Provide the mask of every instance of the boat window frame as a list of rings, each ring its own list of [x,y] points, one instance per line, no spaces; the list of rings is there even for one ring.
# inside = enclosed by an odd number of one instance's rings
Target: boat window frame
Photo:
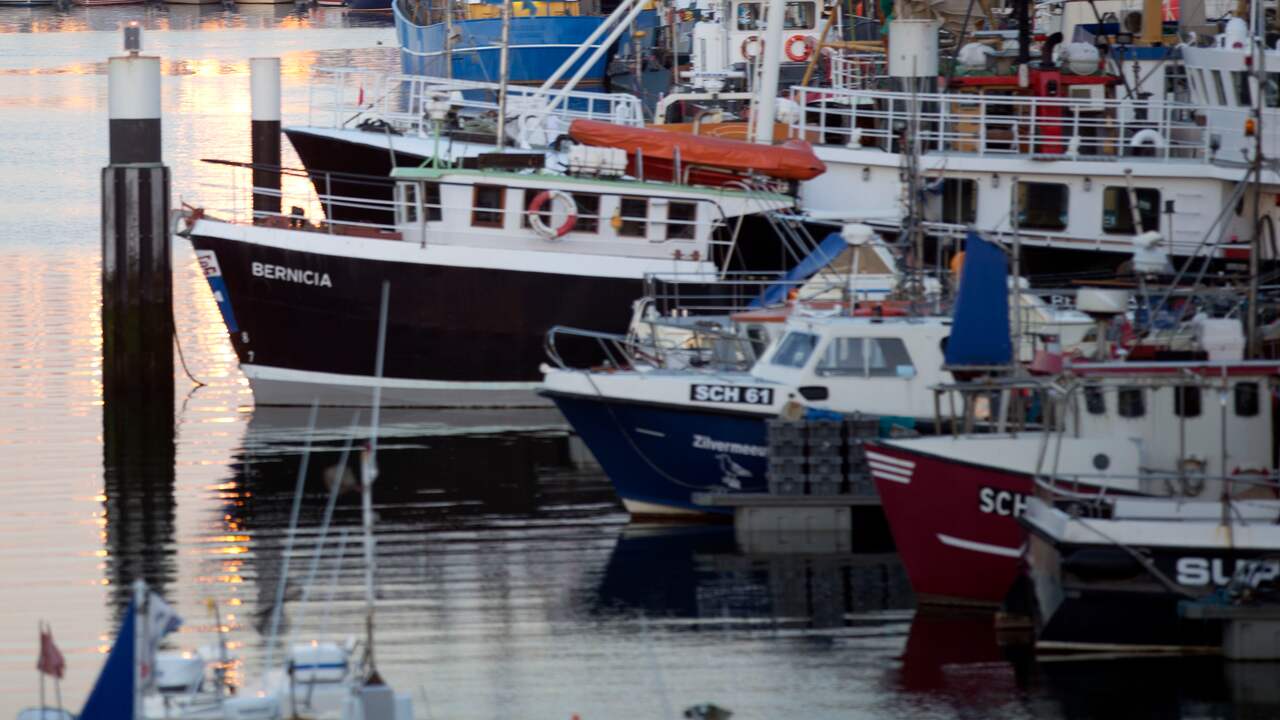
[[[1252,107],[1252,102],[1251,85],[1249,76],[1251,72],[1239,70],[1235,71],[1231,71],[1233,92],[1235,100],[1237,105],[1245,107]]]
[[[977,222],[978,183],[976,179],[968,178],[943,178],[939,195],[940,199],[940,222],[965,225],[971,225]]]
[[[438,181],[419,181],[420,208],[423,219],[428,222],[437,222],[443,220],[443,203],[441,185]]]
[[[682,200],[672,200],[667,203],[667,217],[665,225],[665,239],[670,240],[697,240],[698,210],[699,202],[695,200],[686,201]],[[678,207],[690,210],[690,215],[686,218],[675,218],[675,211]]]
[[[1136,235],[1139,230],[1133,225],[1128,186],[1104,186],[1102,197],[1102,231],[1107,234],[1128,235]],[[1139,204],[1138,211],[1143,222],[1144,231],[1160,231],[1162,193],[1158,188],[1142,187],[1133,187],[1133,193]],[[1108,199],[1114,192],[1118,194],[1123,206],[1115,211],[1116,224],[1107,227]],[[1143,213],[1143,196],[1151,193],[1155,193],[1155,200],[1150,213]],[[1148,214],[1154,219],[1154,224],[1147,224]]]
[[[1018,211],[1017,226],[1019,230],[1037,230],[1055,232],[1066,231],[1070,223],[1070,204],[1071,186],[1066,183],[1021,180],[1014,184],[1012,191],[1014,195],[1013,202]],[[1061,203],[1056,204],[1062,209],[1057,213],[1057,224],[1052,224],[1041,221],[1034,223],[1029,222],[1033,217],[1029,211],[1031,205],[1030,200],[1044,198],[1046,192],[1050,187],[1060,192]]]
[[[650,198],[643,196],[618,196],[617,216],[619,220],[617,231],[618,237],[637,238],[643,239],[647,237],[649,220],[648,215]],[[628,216],[626,208],[628,203],[642,203],[644,208],[643,214],[638,215],[632,214]],[[638,232],[635,231],[638,225]]]
[[[599,232],[600,208],[601,195],[599,193],[574,192],[570,193],[578,210],[577,221],[573,229],[575,233],[597,234]],[[590,212],[586,212],[589,206]]]
[[[498,185],[482,183],[477,183],[472,186],[471,227],[479,227],[500,229],[505,226],[506,210],[506,201],[507,187],[503,185]],[[481,192],[491,190],[497,191],[498,204],[494,207],[481,207],[479,203]],[[480,220],[482,214],[496,216],[496,220]]]
[[[1255,417],[1259,414],[1261,405],[1261,388],[1259,383],[1255,381],[1237,382],[1232,390],[1233,400],[1233,410],[1236,417]],[[1245,398],[1251,393],[1252,397]]]
[[[1105,415],[1107,411],[1106,394],[1103,385],[1092,383],[1084,386],[1083,394],[1084,398],[1086,411],[1091,415]]]
[[[1222,70],[1210,69],[1209,73],[1213,79],[1213,84],[1216,92],[1217,104],[1224,107],[1229,106],[1226,95],[1225,85],[1221,74]]]
[[[1119,417],[1127,419],[1139,419],[1146,416],[1146,404],[1145,389],[1140,386],[1122,386],[1117,389],[1116,413]]]
[[[803,369],[814,356],[821,339],[820,334],[799,330],[788,330],[778,341],[777,349],[770,355],[769,364],[784,368]],[[783,362],[782,357],[785,352],[790,352],[794,357],[795,351],[789,349],[790,344],[796,338],[807,338],[809,346],[802,356],[797,359]]]
[[[398,209],[402,222],[406,224],[417,224],[419,220],[418,182],[416,181],[398,183],[399,197]]]
[[[1199,417],[1203,410],[1203,395],[1201,387],[1197,385],[1178,385],[1173,387],[1174,395],[1174,412],[1175,416],[1186,419]]]
[[[914,377],[916,373],[914,363],[903,339],[898,337],[860,336],[834,337],[826,344],[815,368],[815,374],[822,377],[907,378]],[[851,342],[858,342],[857,365],[827,364],[832,353],[841,345]],[[872,355],[879,354],[880,363],[872,365]],[[854,355],[846,353],[846,358],[852,359]],[[893,348],[892,353],[886,348]],[[903,367],[908,369],[905,373]]]

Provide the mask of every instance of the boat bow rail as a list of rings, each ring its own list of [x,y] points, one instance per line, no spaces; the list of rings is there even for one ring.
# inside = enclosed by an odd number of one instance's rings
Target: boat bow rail
[[[647,340],[635,332],[616,334],[559,326],[552,327],[547,333],[545,343],[547,358],[561,370],[588,369],[575,366],[564,357],[568,354],[561,345],[584,343],[596,349],[603,362],[589,369],[595,370],[678,369],[702,369],[720,371],[747,371],[755,361],[756,354],[749,340],[725,330],[715,321],[702,323],[672,323],[665,328],[671,332],[663,334],[655,328]]]
[[[454,114],[464,117],[495,117],[499,109],[499,83],[391,73],[381,73],[353,68],[316,68],[309,89],[307,124],[312,127],[349,128],[371,121],[381,121],[398,133],[430,137],[438,131],[432,115]],[[549,109],[539,89],[512,84],[506,87],[508,117],[520,117],[536,112],[546,128],[558,121],[566,128],[575,119],[597,120],[627,126],[640,127],[645,122],[640,98],[625,93],[567,92],[563,103]]]
[[[1085,160],[1178,159],[1207,161],[1211,158],[1209,133],[1194,121],[1195,105],[1157,100],[1121,100],[1097,98],[1025,97],[1007,95],[954,93],[919,93],[841,88],[792,87],[791,98],[804,109],[790,122],[791,135],[818,144],[895,153],[901,151],[902,131],[915,116],[922,151],[988,157],[1029,155],[1039,159]]]

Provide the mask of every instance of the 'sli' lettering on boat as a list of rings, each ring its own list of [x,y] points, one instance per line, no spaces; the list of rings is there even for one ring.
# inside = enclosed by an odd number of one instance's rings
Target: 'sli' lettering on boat
[[[279,280],[320,287],[332,287],[332,282],[328,273],[289,267],[273,264],[254,261],[251,265],[252,276],[266,279]]]

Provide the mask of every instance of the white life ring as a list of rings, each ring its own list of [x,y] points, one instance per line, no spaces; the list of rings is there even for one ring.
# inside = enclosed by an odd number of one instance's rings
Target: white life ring
[[[812,37],[797,34],[789,37],[784,45],[784,49],[788,59],[794,62],[798,62],[807,61],[811,56],[816,44]],[[799,50],[796,49],[796,43],[799,43]]]
[[[762,55],[764,47],[764,41],[758,35],[750,35],[743,40],[740,47],[740,51],[743,57],[748,60],[753,60]]]
[[[554,240],[562,237],[573,229],[577,222],[578,208],[572,196],[560,190],[544,190],[534,197],[529,206],[528,210],[530,226],[538,235],[548,240]],[[567,209],[567,215],[565,221],[555,228],[549,226],[540,215],[542,208],[558,200],[563,202]]]

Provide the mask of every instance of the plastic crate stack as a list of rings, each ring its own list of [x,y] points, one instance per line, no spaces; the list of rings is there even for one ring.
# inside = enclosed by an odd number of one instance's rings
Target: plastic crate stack
[[[862,441],[876,436],[879,421],[856,416],[845,421],[824,419],[802,420],[769,419],[767,431],[769,455],[768,464],[768,487],[770,493],[781,495],[833,495],[845,492],[856,494],[870,494],[875,492],[867,470]]]

